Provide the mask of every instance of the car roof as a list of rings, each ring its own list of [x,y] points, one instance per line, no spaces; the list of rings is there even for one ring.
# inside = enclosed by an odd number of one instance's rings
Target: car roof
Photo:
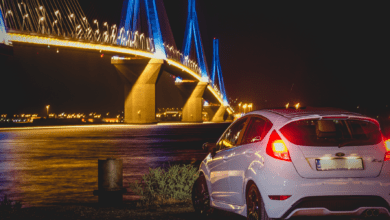
[[[352,116],[361,116],[363,115],[357,113],[351,112],[345,110],[330,108],[317,108],[297,109],[287,109],[283,108],[285,109],[269,109],[265,110],[276,114],[277,114],[286,118],[291,119],[306,117],[317,116],[323,116],[336,115],[341,116],[339,115]]]
[[[277,124],[281,126],[289,122],[300,119],[317,117],[330,116],[346,116],[362,117],[367,118],[359,113],[350,112],[345,110],[332,108],[317,108],[309,107],[304,109],[294,109],[290,108],[288,109],[284,108],[276,109],[265,109],[254,111],[247,114],[250,115],[252,114],[257,115],[261,115],[267,118],[272,121],[272,123]]]

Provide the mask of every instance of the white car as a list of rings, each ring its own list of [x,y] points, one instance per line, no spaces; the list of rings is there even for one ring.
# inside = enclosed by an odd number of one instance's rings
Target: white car
[[[206,143],[203,147],[208,148],[210,152],[202,162],[199,169],[200,175],[194,185],[192,193],[193,204],[197,213],[207,215],[215,208],[236,213],[251,219],[287,219],[297,216],[321,216],[342,215],[366,217],[379,217],[390,218],[390,141],[383,137],[377,120],[355,113],[339,110],[308,108],[304,109],[270,109],[251,112],[232,123],[220,138],[216,144]]]

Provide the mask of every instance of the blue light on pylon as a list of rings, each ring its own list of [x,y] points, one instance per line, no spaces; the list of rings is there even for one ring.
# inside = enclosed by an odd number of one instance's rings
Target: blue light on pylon
[[[224,84],[221,67],[219,57],[219,40],[214,38],[213,43],[213,56],[212,71],[212,75],[211,80],[214,85],[216,84],[215,80],[217,74],[218,76],[218,81],[219,89],[223,97],[222,98],[224,102],[224,105],[228,105],[227,97],[225,89]]]
[[[183,58],[188,57],[190,53],[192,40],[192,36],[194,37],[195,47],[198,64],[200,68],[201,72],[202,81],[208,82],[209,78],[207,68],[206,60],[204,54],[199,28],[197,16],[195,5],[195,0],[188,0],[188,15],[185,33],[185,36],[183,46]]]
[[[163,40],[161,32],[160,24],[156,7],[155,0],[145,0],[146,7],[149,27],[149,32],[151,32],[154,40],[155,50],[155,54],[158,58],[162,59],[166,59],[166,54]]]
[[[155,0],[143,0],[145,4],[146,11],[149,29],[149,37],[153,38],[155,50],[155,58],[166,59],[166,54],[163,40],[161,32],[160,24],[156,6]],[[126,31],[130,31],[134,33],[139,29],[138,25],[139,21],[138,20],[140,12],[139,13],[140,4],[140,0],[125,0],[123,5],[122,14],[120,25],[120,31],[122,28]]]
[[[124,28],[125,31],[131,31],[133,34],[137,29],[137,25],[139,13],[139,0],[125,0],[123,4],[121,21],[120,24],[120,29],[123,28]]]
[[[7,34],[4,21],[1,9],[0,10],[0,43],[6,43],[6,36]]]

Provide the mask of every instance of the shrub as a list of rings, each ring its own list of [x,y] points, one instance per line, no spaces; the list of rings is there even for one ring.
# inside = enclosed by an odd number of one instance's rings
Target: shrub
[[[130,189],[135,193],[141,197],[141,203],[145,205],[158,204],[162,204],[171,202],[176,201],[185,201],[191,199],[191,193],[192,187],[195,181],[198,177],[198,169],[190,165],[175,165],[170,167],[167,169],[157,168],[155,169],[149,168],[149,173],[142,176],[141,182],[130,183]]]

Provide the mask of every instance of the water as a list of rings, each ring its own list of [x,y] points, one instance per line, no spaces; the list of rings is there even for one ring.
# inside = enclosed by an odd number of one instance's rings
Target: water
[[[0,195],[6,194],[15,200],[21,201],[24,207],[49,205],[61,203],[89,203],[97,202],[97,197],[93,195],[93,190],[97,190],[97,175],[98,159],[105,159],[111,157],[123,159],[123,177],[124,187],[128,187],[129,183],[137,180],[148,171],[149,167],[169,166],[169,164],[188,163],[202,160],[207,154],[200,148],[204,142],[215,142],[229,124],[224,124],[172,125],[142,125],[138,126],[126,125],[63,126],[42,128],[8,129],[0,130]],[[135,195],[125,195],[123,199],[128,200],[134,199]]]

